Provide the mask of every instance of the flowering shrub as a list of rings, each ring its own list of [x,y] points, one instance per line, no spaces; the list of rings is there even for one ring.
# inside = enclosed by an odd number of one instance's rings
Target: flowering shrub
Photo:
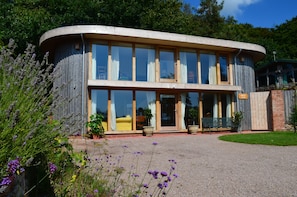
[[[14,190],[23,191],[22,195],[34,186],[34,193],[49,193],[51,189],[50,184],[44,184],[49,182],[48,167],[50,167],[52,175],[59,167],[59,165],[64,165],[68,162],[67,160],[71,146],[65,141],[64,145],[55,140],[57,138],[62,139],[63,137],[60,133],[61,125],[49,118],[51,115],[51,91],[53,77],[52,72],[53,66],[47,63],[47,54],[41,62],[37,61],[33,45],[29,45],[24,53],[16,56],[13,52],[17,45],[11,40],[9,44],[0,48],[0,143],[0,195],[5,187],[13,182],[17,185]],[[34,171],[37,178],[31,177],[29,171]],[[23,181],[18,181],[19,177],[27,180],[24,186]],[[43,177],[47,177],[47,181],[39,182]]]
[[[89,155],[85,153],[81,158],[77,160],[77,164],[79,167],[79,172],[77,171],[75,180],[71,184],[68,195],[73,196],[77,194],[81,196],[166,196],[169,192],[173,184],[174,180],[178,177],[176,173],[177,162],[174,160],[169,160],[169,167],[167,171],[151,170],[151,163],[153,159],[154,151],[157,144],[158,143],[154,142],[150,157],[148,161],[144,161],[142,157],[144,153],[140,151],[133,152],[129,152],[129,148],[127,146],[123,146],[123,152],[119,155],[108,154],[108,152],[102,146],[96,150],[96,156]],[[147,166],[141,166],[146,168],[139,170],[139,161],[145,162]],[[84,192],[79,188],[88,187]],[[90,176],[93,177],[91,182],[87,180]],[[96,142],[96,146],[100,146],[99,142]]]

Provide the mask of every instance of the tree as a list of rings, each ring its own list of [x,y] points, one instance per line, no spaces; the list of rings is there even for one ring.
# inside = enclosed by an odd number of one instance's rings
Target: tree
[[[278,44],[278,49],[276,50],[277,54],[277,57],[279,57],[279,59],[297,59],[297,27],[297,16],[295,17],[294,17],[290,20],[280,25],[275,27],[275,29],[273,29],[273,36],[274,40],[276,40]]]
[[[219,5],[217,1],[218,0],[201,0],[200,5],[196,12],[196,17],[199,22],[200,22],[201,26],[197,26],[197,31],[200,35],[205,36],[215,37],[216,32],[220,32],[224,24],[224,17],[220,17],[220,12],[223,8],[224,1],[222,1]]]

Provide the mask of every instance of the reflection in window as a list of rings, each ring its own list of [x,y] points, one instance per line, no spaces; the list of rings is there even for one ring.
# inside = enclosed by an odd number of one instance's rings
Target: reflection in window
[[[107,131],[107,115],[108,97],[108,91],[106,90],[91,90],[91,99],[92,105],[91,114],[96,114],[94,113],[101,114],[105,117],[104,118],[102,124],[104,128],[105,131]]]
[[[120,90],[112,90],[111,93],[111,128],[113,131],[116,130],[123,130],[127,131],[128,130],[132,130],[132,91]]]
[[[112,80],[126,80],[131,81],[132,79],[132,47],[130,46],[115,46],[115,45],[111,47],[112,62],[111,75]]]
[[[174,57],[174,53],[173,51],[165,50],[161,50],[160,53],[160,78],[165,79],[175,79],[175,70],[174,66],[175,64]]]
[[[197,83],[197,54],[193,52],[180,52],[180,56],[181,76],[180,74],[181,79],[181,83]]]
[[[212,94],[204,93],[202,94],[203,104],[203,117],[210,117],[217,118],[218,116],[218,103],[217,96],[216,94]]]
[[[224,117],[231,118],[231,95],[229,94],[223,94],[221,95],[222,111],[222,117]]]
[[[136,81],[147,81],[154,82],[155,80],[155,50],[153,49],[145,48],[141,48],[139,47],[135,49],[136,59]]]
[[[185,93],[181,94],[181,113],[183,118],[182,121],[182,129],[186,129],[188,125],[199,124],[199,97],[198,93],[194,92],[187,92],[189,93]],[[189,110],[192,109],[192,108],[196,110],[197,114],[197,118],[195,119],[191,119],[189,116]]]
[[[220,65],[220,71],[221,81],[228,81],[228,66],[227,57],[225,56],[221,56],[219,57]]]
[[[92,79],[95,79],[106,80],[108,75],[108,45],[100,44],[93,44],[92,47]]]
[[[144,113],[143,113],[145,108],[150,108],[153,115],[153,116],[151,120],[151,126],[155,127],[156,125],[156,93],[153,91],[136,91],[136,129],[140,130],[143,126],[147,125],[147,121],[145,120]]]
[[[212,54],[202,54],[200,55],[201,67],[201,76],[202,84],[217,84],[216,69],[216,56]]]

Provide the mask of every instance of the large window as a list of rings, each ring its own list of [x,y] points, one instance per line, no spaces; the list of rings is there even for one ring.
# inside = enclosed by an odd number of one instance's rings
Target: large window
[[[111,93],[111,128],[113,131],[116,130],[132,130],[132,91],[120,90],[112,90]]]
[[[92,90],[91,93],[91,97],[92,105],[91,114],[96,114],[94,113],[101,114],[105,117],[104,118],[102,123],[105,131],[107,131],[107,122],[108,112],[107,114],[108,108],[107,109],[108,103],[108,91],[106,90]]]
[[[111,64],[111,75],[112,80],[126,80],[131,81],[132,79],[132,46],[130,45],[113,45],[111,48],[112,63]]]
[[[186,129],[188,125],[192,125],[194,124],[198,125],[199,123],[199,94],[196,92],[189,92],[187,93],[182,93],[181,96],[181,113],[183,118],[182,121],[182,129]],[[197,117],[198,118],[194,119],[189,116],[189,111],[191,110],[195,110]]]
[[[155,80],[155,50],[153,49],[140,47],[136,47],[135,49],[136,63],[136,81],[145,81],[154,82]]]
[[[153,116],[150,123],[151,123],[151,126],[155,127],[156,125],[156,93],[153,91],[136,91],[136,129],[140,130],[143,126],[147,125],[147,120],[145,120],[144,113],[144,109],[148,108],[150,109]]]
[[[202,84],[217,84],[216,67],[216,56],[213,54],[200,54],[201,68],[201,76]]]
[[[203,117],[210,117],[217,118],[218,116],[218,103],[217,94],[204,93],[202,94],[203,104]]]
[[[197,54],[194,52],[182,52],[184,51],[180,52],[180,67],[181,65],[180,74],[180,79],[181,83],[195,83],[199,82],[196,80],[198,79],[197,74]]]
[[[220,71],[221,81],[226,82],[228,82],[228,65],[227,56],[221,56],[219,57],[220,67]]]
[[[160,78],[163,79],[175,79],[175,66],[174,51],[172,50],[160,50]]]
[[[94,79],[106,80],[108,75],[108,45],[106,44],[93,44],[92,47],[92,79],[96,80]]]

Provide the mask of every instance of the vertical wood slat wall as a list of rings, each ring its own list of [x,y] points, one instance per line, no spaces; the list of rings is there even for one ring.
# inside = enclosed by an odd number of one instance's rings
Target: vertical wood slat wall
[[[56,103],[54,110],[54,119],[62,121],[67,125],[65,129],[68,134],[76,134],[81,133],[82,127],[84,114],[82,114],[82,87],[83,83],[82,70],[82,45],[78,50],[74,48],[74,44],[67,43],[63,45],[56,49],[55,54],[55,61],[54,59],[55,66],[56,78],[53,86],[55,90],[54,99]],[[87,110],[84,111],[87,113]]]
[[[255,81],[254,64],[252,58],[245,55],[245,57],[244,61],[240,61],[238,57],[236,61],[237,63],[235,70],[235,77],[238,79],[234,79],[239,83],[234,85],[238,85],[242,87],[242,91],[243,93],[247,93],[249,96],[247,100],[242,100],[236,99],[237,101],[237,110],[240,111],[244,112],[244,118],[242,122],[242,130],[251,130],[251,113],[250,98],[250,94],[251,92],[255,92],[256,88],[254,83],[251,83],[251,81]]]

